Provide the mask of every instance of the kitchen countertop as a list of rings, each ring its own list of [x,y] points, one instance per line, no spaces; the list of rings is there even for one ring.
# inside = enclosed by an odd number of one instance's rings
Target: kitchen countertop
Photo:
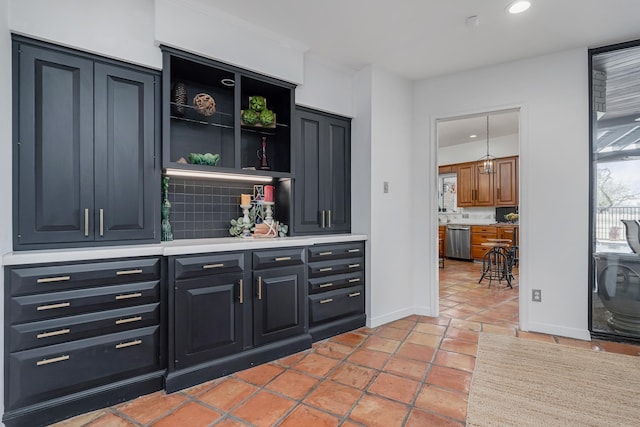
[[[275,238],[254,238],[246,239],[233,237],[204,239],[184,239],[154,244],[74,248],[47,250],[19,251],[6,253],[2,257],[2,266],[60,262],[70,262],[88,260],[148,256],[157,256],[184,255],[202,253],[248,250],[314,245],[328,243],[335,243],[355,241],[364,241],[368,239],[367,235],[355,234],[336,234],[334,235],[316,235]]]
[[[451,225],[462,226],[489,226],[504,227],[508,226],[510,227],[515,226],[519,226],[519,223],[488,223],[466,222],[451,222],[449,223],[439,223],[439,226],[447,226]]]

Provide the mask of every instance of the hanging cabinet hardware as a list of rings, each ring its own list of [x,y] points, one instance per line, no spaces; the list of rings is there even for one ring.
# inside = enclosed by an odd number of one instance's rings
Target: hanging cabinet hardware
[[[243,279],[240,279],[239,282],[239,303],[242,304],[243,304]]]
[[[142,317],[140,316],[134,316],[136,317],[132,317],[123,319],[119,319],[115,321],[116,326],[117,325],[135,322],[142,320]]]
[[[104,236],[104,209],[101,208],[99,211],[99,232],[101,237]]]
[[[203,269],[219,268],[224,267],[224,263],[220,263],[218,264],[207,264],[202,266]]]
[[[360,280],[360,278],[352,278],[354,279],[349,279],[349,281],[347,282],[352,283],[359,282]]]
[[[84,212],[84,223],[85,233],[85,237],[88,237],[89,235],[89,209],[85,209]]]
[[[289,256],[285,257],[279,257],[275,258],[275,261],[287,261],[291,260],[291,257]]]
[[[65,355],[61,356],[49,359],[44,359],[36,362],[36,365],[39,366],[45,365],[58,362],[65,361],[70,359],[70,355]]]
[[[360,296],[361,294],[360,292],[357,292],[349,294],[349,297],[353,297]]]
[[[143,342],[140,340],[134,340],[129,342],[117,344],[115,347],[116,349],[120,349],[138,345],[139,345]]]
[[[261,300],[262,298],[262,278],[260,275],[258,278],[258,299]]]
[[[332,251],[329,251],[325,252],[321,252],[317,255],[322,256],[332,255],[333,253]]]
[[[332,224],[331,226],[331,210],[328,210],[327,212],[328,224],[328,228],[331,228]]]
[[[132,270],[125,270],[116,272],[117,277],[118,276],[122,275],[126,275],[139,274],[143,272],[143,270],[141,269],[134,269]]]
[[[68,281],[70,280],[70,276],[57,276],[59,277],[55,277],[43,278],[37,279],[37,283],[48,283],[55,282]]]
[[[65,303],[60,303],[48,305],[39,306],[37,307],[37,311],[40,311],[54,309],[67,307],[71,306],[69,302],[63,302]]]
[[[322,210],[321,217],[321,228],[325,228],[325,210]]]
[[[37,339],[45,338],[55,336],[62,335],[70,333],[70,329],[62,329],[60,330],[54,331],[37,334]]]
[[[323,268],[320,268],[319,271],[321,272],[332,271],[332,267],[327,267]]]
[[[350,249],[349,248],[348,253],[359,253],[360,251],[360,249],[358,248],[354,249]]]
[[[319,287],[321,288],[330,287],[334,285],[333,283],[324,283],[326,284],[321,284]]]
[[[128,299],[137,298],[142,296],[142,293],[138,292],[136,293],[120,295],[118,295],[114,298],[117,300],[123,300]]]
[[[329,303],[333,301],[333,299],[332,298],[328,298],[328,299],[321,300],[320,303],[321,304]]]

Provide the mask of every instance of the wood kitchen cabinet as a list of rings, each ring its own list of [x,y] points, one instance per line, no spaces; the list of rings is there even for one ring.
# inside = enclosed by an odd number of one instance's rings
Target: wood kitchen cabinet
[[[519,179],[518,168],[518,156],[502,158],[496,159],[495,165],[496,167],[496,172],[494,180],[495,184],[495,206],[517,206],[519,202],[518,191],[518,183]]]
[[[481,244],[490,241],[487,239],[493,239],[498,238],[498,227],[494,226],[475,226],[471,226],[471,255],[474,260],[482,260],[484,256],[491,248],[487,246]]]
[[[294,185],[294,219],[293,230],[295,234],[351,232],[351,215],[350,144],[351,124],[349,119],[301,107],[296,107],[296,128],[295,132],[297,141],[296,178]]]
[[[156,213],[159,202],[160,171],[155,157],[159,149],[159,111],[156,107],[160,92],[158,72],[15,36],[13,42],[14,78],[14,249],[31,249],[95,245],[119,242],[156,242]]]
[[[482,164],[478,162],[471,162],[454,165],[457,170],[457,207],[518,206],[518,156],[504,158],[498,158],[495,162],[496,174],[481,174]]]

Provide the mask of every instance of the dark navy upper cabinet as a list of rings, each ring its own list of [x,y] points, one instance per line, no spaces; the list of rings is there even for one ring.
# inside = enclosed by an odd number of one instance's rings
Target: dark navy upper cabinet
[[[350,216],[351,181],[350,176],[350,119],[320,112],[297,106],[296,113],[296,127],[295,131],[297,148],[296,175],[294,196],[295,204],[294,234],[329,233],[339,233],[350,232],[351,225]]]
[[[14,65],[14,188],[14,246],[16,250],[134,242],[156,240],[156,209],[159,204],[160,173],[159,162],[155,157],[159,149],[159,109],[155,106],[159,97],[159,73],[20,37],[14,37],[13,45]]]

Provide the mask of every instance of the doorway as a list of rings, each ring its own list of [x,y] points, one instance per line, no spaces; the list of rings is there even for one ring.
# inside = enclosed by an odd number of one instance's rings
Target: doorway
[[[520,108],[515,108],[468,115],[436,119],[438,171],[438,212],[439,240],[439,294],[440,315],[509,328],[519,327],[519,283],[518,279],[519,261],[519,175]],[[488,262],[488,252],[502,254],[497,262]]]

